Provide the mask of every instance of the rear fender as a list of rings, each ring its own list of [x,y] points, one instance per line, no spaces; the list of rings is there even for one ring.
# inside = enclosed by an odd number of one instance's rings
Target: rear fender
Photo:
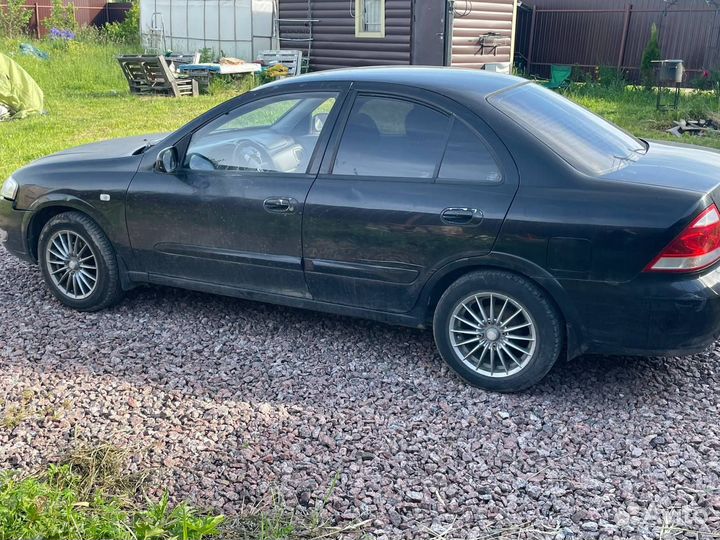
[[[507,253],[495,252],[482,256],[461,259],[448,264],[435,271],[423,288],[420,298],[420,305],[422,310],[427,311],[442,292],[438,294],[438,287],[444,285],[443,281],[449,278],[456,278],[474,270],[493,269],[505,270],[523,276],[536,284],[548,294],[565,320],[567,339],[567,356],[569,360],[580,355],[588,348],[584,343],[584,330],[580,322],[580,317],[573,303],[558,281],[548,272],[539,266],[529,261]]]

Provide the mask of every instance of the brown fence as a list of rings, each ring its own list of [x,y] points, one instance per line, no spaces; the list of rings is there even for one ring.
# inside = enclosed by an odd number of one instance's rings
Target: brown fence
[[[116,22],[123,21],[131,7],[131,3],[108,2],[104,0],[77,0],[73,2],[75,18],[81,26],[88,25],[101,26],[109,22]],[[28,28],[28,34],[38,38],[43,37],[49,33],[49,29],[42,23],[52,14],[52,4],[50,0],[42,0],[38,2],[29,2],[24,6],[33,13]],[[0,12],[4,11],[7,2],[0,0]]]
[[[629,80],[638,80],[643,51],[650,36],[650,30],[653,23],[659,28],[662,58],[684,60],[687,82],[707,69],[718,69],[720,65],[719,41],[720,37],[720,2],[700,0],[680,0],[673,3],[660,0],[638,0],[632,4],[619,0],[534,0],[532,6],[521,11],[519,19],[526,21],[518,31],[518,61],[526,66],[531,74],[547,77],[552,64],[573,65],[589,69],[598,66],[613,67],[623,71]]]

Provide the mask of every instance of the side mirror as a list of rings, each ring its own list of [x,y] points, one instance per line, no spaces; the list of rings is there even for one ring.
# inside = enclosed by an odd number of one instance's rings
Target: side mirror
[[[168,173],[173,173],[178,167],[178,159],[176,147],[169,147],[160,151],[157,156],[155,164],[155,170],[159,172]]]
[[[320,134],[329,115],[327,112],[322,112],[317,114],[312,117],[311,130],[311,134]]]

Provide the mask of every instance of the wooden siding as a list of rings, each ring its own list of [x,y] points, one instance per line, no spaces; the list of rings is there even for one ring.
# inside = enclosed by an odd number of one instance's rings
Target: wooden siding
[[[452,34],[452,65],[467,68],[482,68],[486,63],[505,62],[510,62],[512,58],[515,0],[456,0]],[[498,46],[494,54],[487,48],[481,50],[478,37],[489,32],[495,32],[502,35],[505,44]]]
[[[311,44],[310,67],[312,71],[344,67],[352,67],[378,65],[401,65],[410,63],[410,48],[412,9],[412,0],[385,0],[386,32],[385,38],[355,38],[355,20],[351,13],[354,8],[354,0],[311,0],[308,10],[308,0],[279,0],[279,32],[281,38],[295,38],[302,39],[309,36],[307,28],[304,24],[282,22],[282,19],[318,19],[313,25],[313,40]],[[283,40],[279,42],[283,49],[302,49],[307,52],[307,42]]]

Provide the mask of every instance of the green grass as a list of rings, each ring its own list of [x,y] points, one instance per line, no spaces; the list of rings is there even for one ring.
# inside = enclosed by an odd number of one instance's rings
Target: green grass
[[[686,134],[679,138],[665,131],[673,125],[673,120],[688,119],[694,120],[707,119],[711,114],[720,118],[720,102],[711,92],[682,91],[678,110],[656,111],[656,91],[647,91],[641,88],[631,87],[611,88],[595,85],[576,84],[562,93],[567,97],[641,138],[672,141],[720,148],[720,137],[711,135],[703,137],[693,136]],[[671,95],[666,95],[663,99],[663,103],[671,101]]]
[[[127,83],[114,56],[126,52],[117,46],[79,43],[70,43],[67,48],[54,48],[50,42],[35,43],[38,47],[50,53],[50,60],[44,61],[19,54],[19,41],[0,40],[0,52],[12,56],[37,82],[45,94],[45,107],[49,114],[0,124],[0,183],[16,169],[36,158],[73,146],[104,139],[174,130],[203,112],[238,93],[238,89],[231,85],[224,86],[211,95],[202,95],[197,98],[136,97],[129,94]]]
[[[243,91],[244,87],[232,84],[216,84],[211,95],[178,99],[160,97],[144,98],[130,95],[124,78],[115,58],[116,54],[138,51],[124,50],[121,46],[86,43],[70,43],[63,47],[48,41],[36,42],[36,46],[50,53],[50,60],[44,61],[19,54],[19,40],[0,40],[0,51],[11,56],[33,76],[44,92],[48,115],[0,124],[0,183],[13,171],[32,160],[47,154],[80,144],[110,138],[174,130],[211,107]],[[682,96],[680,111],[659,112],[655,110],[655,94],[639,89],[576,84],[565,95],[643,138],[677,140],[720,148],[720,138],[684,136],[681,140],[665,132],[675,119],[705,117],[712,112],[720,112],[720,103],[709,93],[688,93]]]
[[[61,465],[52,465],[40,474],[23,476],[9,470],[0,474],[0,540],[9,540],[29,538],[36,539],[128,540],[163,539],[199,540],[220,534],[224,516],[203,513],[184,502],[172,506],[166,493],[160,500],[153,501],[141,497],[144,476],[128,474],[124,469],[127,455],[112,446],[103,445],[92,448],[80,448],[67,457]]]
[[[207,538],[222,540],[327,540],[351,537],[360,539],[370,520],[358,521],[337,525],[326,510],[338,478],[331,479],[323,498],[308,509],[302,507],[292,508],[275,492],[270,493],[264,502],[251,506],[243,505],[237,508],[237,515],[229,518],[210,510],[202,511],[186,502],[172,503],[167,493],[158,500],[148,499],[143,493],[154,483],[149,472],[129,473],[127,467],[130,456],[125,450],[107,444],[91,446],[79,446],[59,462],[36,474],[0,471],[0,540],[18,540],[23,539],[56,540],[201,540]]]

